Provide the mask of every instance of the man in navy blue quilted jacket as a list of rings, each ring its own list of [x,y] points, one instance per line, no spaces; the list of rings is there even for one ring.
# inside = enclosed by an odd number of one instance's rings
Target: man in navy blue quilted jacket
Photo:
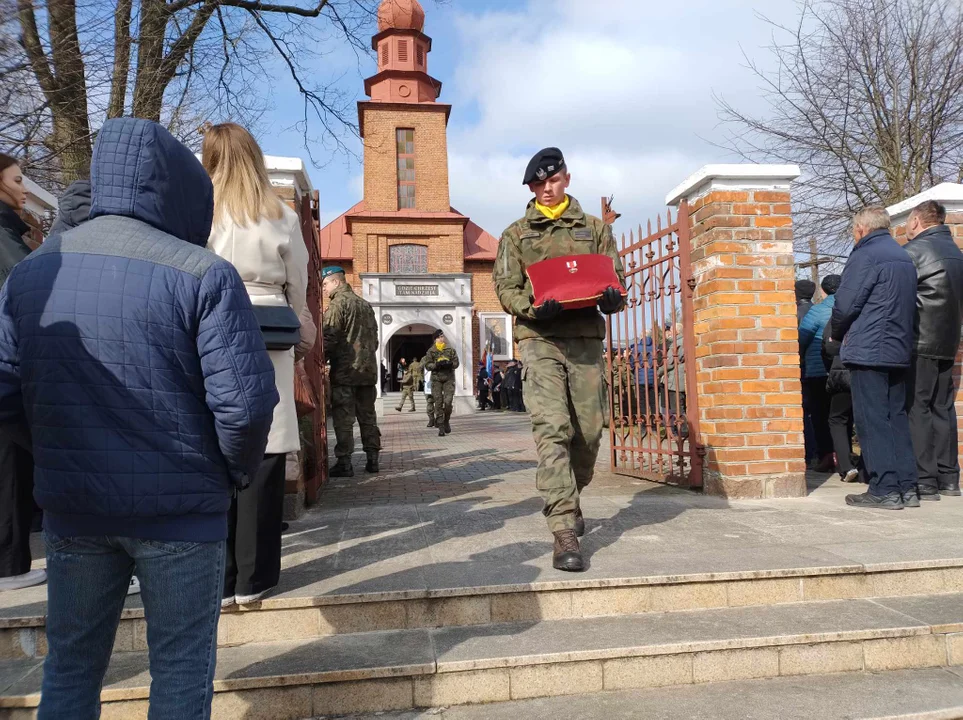
[[[98,134],[91,167],[92,203],[88,222],[52,236],[14,271],[0,293],[0,421],[28,436],[35,460],[35,497],[43,509],[48,578],[47,655],[38,717],[82,720],[98,717],[100,691],[132,572],[139,577],[146,616],[151,675],[150,712],[153,719],[210,717],[229,508],[233,492],[246,485],[263,455],[277,395],[273,371],[246,290],[233,267],[205,249],[212,223],[213,192],[210,180],[193,154],[154,122],[129,118],[108,120]]]
[[[855,215],[853,222],[855,246],[844,268],[831,316],[832,339],[842,342],[840,359],[851,371],[851,386],[855,420],[864,464],[869,478],[869,492],[846,496],[848,505],[893,510],[919,506],[916,465],[905,404],[907,370],[910,366],[914,341],[914,323],[917,283],[915,266],[907,253],[890,234],[890,218],[884,207],[867,207]]]

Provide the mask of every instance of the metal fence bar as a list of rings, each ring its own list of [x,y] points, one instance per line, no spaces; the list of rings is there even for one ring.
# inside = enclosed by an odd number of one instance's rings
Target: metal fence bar
[[[608,319],[608,339],[606,353],[609,377],[611,467],[616,473],[687,486],[701,486],[701,456],[698,442],[697,403],[695,388],[695,339],[692,324],[692,295],[688,207],[684,202],[673,222],[671,211],[657,217],[654,232],[651,222],[621,237],[620,255],[624,265],[628,295],[625,308]],[[609,209],[603,199],[603,211]],[[677,340],[681,334],[682,348]]]

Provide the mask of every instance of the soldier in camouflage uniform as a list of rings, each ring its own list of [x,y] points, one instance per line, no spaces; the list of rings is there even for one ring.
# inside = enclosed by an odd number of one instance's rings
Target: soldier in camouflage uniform
[[[329,473],[334,477],[352,477],[354,473],[351,462],[354,445],[353,425],[356,417],[360,428],[363,448],[367,457],[366,472],[378,473],[381,443],[375,408],[376,387],[379,377],[379,369],[375,354],[378,342],[378,330],[374,312],[370,304],[358,296],[346,282],[343,268],[332,266],[322,269],[322,291],[327,300],[322,322],[325,354],[330,363],[331,396],[333,421],[336,438],[335,454],[338,460]]]
[[[396,411],[401,412],[405,404],[405,401],[410,399],[411,408],[409,412],[416,412],[415,401],[415,391],[417,387],[413,366],[409,366],[403,357],[401,363],[404,369],[401,384],[401,399],[398,406],[396,407]]]
[[[585,213],[577,201],[564,193],[571,181],[560,150],[548,147],[532,158],[523,181],[537,197],[529,203],[525,216],[507,228],[500,239],[493,276],[497,294],[504,309],[515,317],[515,335],[524,364],[525,400],[531,414],[538,459],[535,483],[545,502],[543,513],[555,538],[553,565],[560,570],[579,571],[584,569],[578,538],[586,531],[579,503],[580,492],[591,482],[608,408],[603,347],[607,325],[599,310],[609,315],[621,309],[623,302],[620,288],[607,288],[596,308],[563,311],[561,304],[551,298],[536,309],[526,268],[534,263],[555,257],[582,254],[603,254],[612,258],[623,286],[624,273],[611,229],[599,219]]]
[[[425,368],[431,372],[432,392],[435,415],[435,426],[439,428],[439,436],[444,436],[451,433],[450,420],[455,389],[455,371],[461,363],[454,348],[448,346],[443,332],[437,331],[434,347],[430,348],[424,359]]]

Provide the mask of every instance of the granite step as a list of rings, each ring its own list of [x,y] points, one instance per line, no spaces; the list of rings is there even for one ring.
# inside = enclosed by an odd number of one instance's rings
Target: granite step
[[[354,633],[294,641],[248,643],[220,648],[215,686],[215,718],[257,717],[279,719],[510,701],[578,693],[616,691],[840,672],[870,672],[963,665],[963,593],[935,595],[824,601],[604,617]],[[116,653],[104,684],[105,717],[144,718],[149,687],[146,652]],[[41,659],[0,661],[0,718],[31,718],[39,698]]]
[[[632,615],[715,608],[776,605],[812,601],[926,595],[963,592],[963,558],[890,563],[800,566],[771,565],[754,569],[582,579],[578,576],[539,582],[472,585],[439,582],[426,587],[346,593],[306,594],[287,592],[243,608],[231,607],[222,613],[218,641],[220,647],[256,642],[311,639],[360,632],[467,626]],[[0,608],[0,659],[39,658],[46,654],[45,619],[45,588],[32,588],[32,600]],[[115,652],[146,651],[146,627],[141,599],[132,597],[123,612],[114,648]]]
[[[351,716],[351,720],[551,720],[637,720],[642,717],[669,720],[811,720],[958,720],[963,718],[963,668],[933,668],[870,673],[865,672],[727,682],[667,688],[608,692],[437,709]]]

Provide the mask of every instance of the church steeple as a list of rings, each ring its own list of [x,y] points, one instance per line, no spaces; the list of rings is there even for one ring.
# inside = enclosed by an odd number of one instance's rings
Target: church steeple
[[[383,0],[378,10],[379,33],[372,38],[372,48],[377,52],[379,72],[365,81],[365,90],[373,102],[400,103],[435,103],[441,93],[441,83],[427,74],[428,54],[431,49],[431,38],[423,34],[425,14],[418,0]]]

